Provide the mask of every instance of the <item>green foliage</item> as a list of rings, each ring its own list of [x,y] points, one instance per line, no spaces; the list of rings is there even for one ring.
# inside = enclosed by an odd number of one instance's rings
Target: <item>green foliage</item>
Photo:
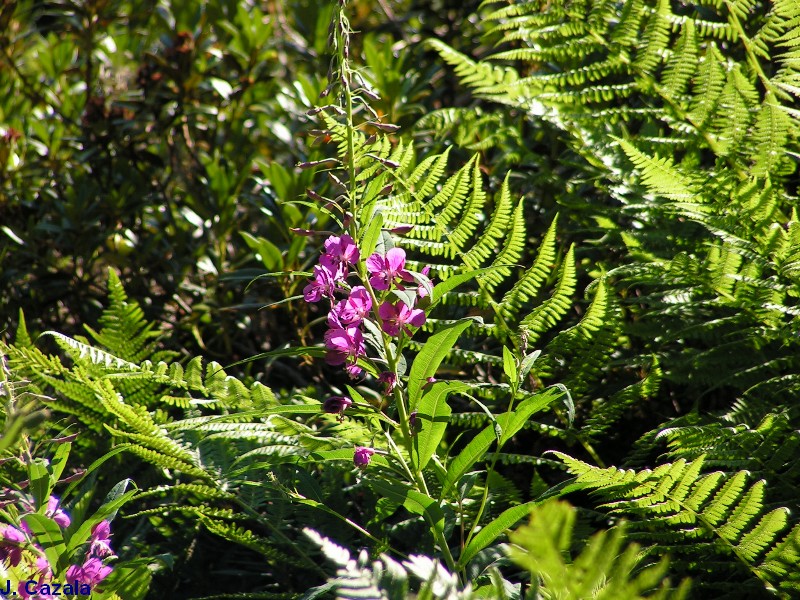
[[[588,240],[587,231],[597,234],[582,254],[603,278],[595,301],[613,304],[608,333],[596,328],[596,346],[576,344],[577,354],[566,352],[564,364],[581,375],[564,377],[585,417],[584,433],[593,440],[625,439],[615,426],[655,410],[661,422],[670,414],[689,413],[648,432],[631,455],[622,450],[616,460],[652,465],[664,439],[675,462],[636,475],[646,487],[597,481],[610,505],[635,521],[627,534],[679,557],[670,567],[696,578],[696,589],[717,593],[731,577],[759,593],[773,588],[784,594],[796,593],[789,565],[796,561],[796,520],[788,511],[796,506],[797,460],[792,454],[799,420],[788,399],[796,395],[800,365],[797,360],[796,184],[798,134],[796,49],[798,8],[795,2],[728,2],[676,4],[666,1],[609,2],[598,0],[572,3],[485,2],[484,19],[495,47],[478,61],[437,40],[428,41],[477,97],[525,112],[543,136],[554,129],[566,137],[560,161],[569,165],[565,187],[583,184],[586,201],[576,201],[562,191],[559,226]],[[554,339],[536,364],[544,380],[558,374],[559,344]],[[723,542],[702,511],[715,506],[719,500],[723,517],[735,522]],[[684,463],[702,457],[723,472],[701,475],[699,463]],[[617,474],[581,463],[579,482],[593,473]],[[625,385],[625,370],[638,370],[639,382]],[[742,469],[747,469],[762,482],[745,486]],[[723,484],[740,482],[736,493],[723,494]],[[750,507],[747,518],[734,512],[739,505]],[[691,558],[705,553],[705,563]]]
[[[608,501],[601,506],[615,514],[631,519],[629,537],[654,544],[650,552],[670,553],[689,574],[698,574],[712,570],[715,577],[726,581],[712,584],[717,594],[725,587],[730,592],[742,593],[742,589],[752,589],[752,595],[763,593],[763,589],[796,593],[800,585],[796,571],[788,566],[800,560],[800,525],[791,526],[788,509],[784,507],[770,509],[764,502],[766,483],[763,479],[748,485],[749,474],[744,470],[729,474],[719,471],[702,475],[704,455],[690,462],[683,459],[640,471],[598,468],[560,454],[576,478],[576,483],[599,494]]]
[[[689,587],[686,581],[676,590],[669,590],[669,581],[662,581],[668,569],[668,559],[663,559],[657,564],[642,568],[645,557],[636,543],[623,548],[624,526],[608,531],[596,533],[577,556],[570,558],[577,511],[565,502],[550,501],[532,510],[529,524],[519,528],[508,537],[513,545],[510,554],[512,560],[530,572],[532,582],[527,597],[570,599],[597,598],[631,599],[646,598],[686,598]]]
[[[0,181],[0,318],[16,341],[0,343],[1,459],[15,457],[19,442],[80,432],[72,451],[93,475],[80,490],[109,483],[109,472],[122,470],[141,487],[128,546],[173,554],[179,572],[153,584],[151,594],[271,596],[276,588],[299,593],[329,577],[313,557],[318,545],[341,571],[307,597],[336,590],[341,596],[520,597],[526,576],[508,560],[504,536],[534,509],[534,521],[516,537],[534,583],[528,597],[659,597],[672,592],[662,578],[692,577],[695,596],[797,594],[800,413],[792,403],[800,388],[797,180],[800,11],[795,1],[583,0],[564,2],[490,0],[481,4],[373,1],[253,3],[234,0],[210,6],[163,1],[155,12],[130,1],[43,4],[22,0],[0,9]],[[399,245],[417,279],[390,297],[425,309],[424,327],[388,337],[377,318],[366,337],[363,378],[349,382],[323,363],[320,329],[327,308],[299,301],[322,237],[352,233],[362,257],[344,288],[368,280],[364,258]],[[589,518],[599,509],[629,524],[591,536],[594,523],[547,499],[587,488],[597,495],[570,497]],[[132,598],[146,593],[148,560],[144,557],[117,581]],[[374,561],[301,533],[308,526],[352,548],[370,543]],[[45,497],[48,467],[37,462],[28,476],[34,494]],[[332,395],[353,399],[345,415],[325,414],[321,400]],[[354,446],[374,450],[368,469],[353,467]],[[210,574],[190,590],[174,587],[196,571]],[[389,371],[400,383],[391,393],[375,376]],[[13,460],[0,473],[5,485],[21,472]],[[209,589],[221,573],[239,589]],[[418,273],[429,265],[434,286]],[[564,462],[576,478],[564,481]]]

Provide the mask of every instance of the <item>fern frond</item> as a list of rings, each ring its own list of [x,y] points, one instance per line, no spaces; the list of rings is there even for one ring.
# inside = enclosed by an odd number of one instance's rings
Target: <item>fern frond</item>
[[[536,258],[533,264],[504,296],[501,305],[504,316],[510,316],[516,314],[524,303],[540,295],[541,287],[546,280],[556,262],[557,257],[555,243],[557,220],[557,215],[551,223],[540,244]]]
[[[521,329],[529,344],[534,344],[548,328],[552,327],[568,312],[572,305],[572,297],[575,291],[576,279],[576,274],[574,262],[574,246],[570,246],[563,263],[557,285],[553,295],[523,318],[520,325]]]
[[[783,579],[768,579],[770,556],[782,543],[788,527],[788,510],[783,507],[770,509],[764,503],[765,482],[761,480],[747,486],[748,474],[742,470],[730,476],[720,472],[701,475],[705,457],[701,456],[691,462],[681,459],[650,470],[635,471],[612,468],[601,469],[557,453],[582,485],[608,500],[603,506],[615,514],[631,518],[631,534],[638,539],[656,541],[658,553],[669,552],[675,555],[690,552],[693,557],[692,564],[701,564],[703,560],[715,561],[730,551],[752,579],[746,584],[791,589],[800,583],[800,574],[794,573]]]
[[[643,555],[635,543],[623,550],[624,527],[597,533],[588,542],[579,555],[570,557],[577,512],[565,502],[550,501],[531,510],[530,523],[509,534],[510,541],[516,545],[511,548],[511,557],[516,563],[530,571],[532,579],[540,581],[539,588],[546,597],[569,598],[613,598],[630,600],[641,598],[684,598],[689,588],[687,580],[676,590],[670,590],[669,580],[663,581],[668,569],[668,559],[663,559],[657,564],[642,568]],[[649,594],[657,584],[659,589],[653,595]]]

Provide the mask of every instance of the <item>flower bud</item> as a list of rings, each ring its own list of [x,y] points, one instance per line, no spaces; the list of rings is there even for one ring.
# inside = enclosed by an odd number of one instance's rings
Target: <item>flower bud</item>
[[[375,453],[374,449],[366,447],[356,447],[354,452],[354,456],[353,461],[355,466],[364,469],[367,467],[371,459],[371,456]]]
[[[344,412],[348,407],[352,405],[352,399],[342,396],[333,396],[326,399],[323,404],[323,410],[327,413],[339,415],[339,420],[342,421]]]

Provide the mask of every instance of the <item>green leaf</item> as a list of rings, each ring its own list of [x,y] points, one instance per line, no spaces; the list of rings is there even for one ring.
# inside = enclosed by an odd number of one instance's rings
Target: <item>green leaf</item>
[[[442,282],[437,284],[433,288],[433,292],[431,302],[431,306],[435,305],[449,292],[461,285],[475,278],[479,275],[486,273],[490,271],[499,269],[505,267],[502,265],[497,265],[469,271],[465,273],[454,275]]]
[[[482,459],[485,455],[492,443],[497,439],[495,433],[495,425],[493,424],[484,429],[470,441],[467,445],[447,467],[447,474],[440,497],[444,498],[447,494],[467,471],[478,461]],[[498,421],[503,417],[508,415],[501,415]]]
[[[222,79],[214,77],[208,79],[210,84],[217,93],[225,100],[229,99],[233,92],[233,87],[226,81]]]
[[[436,382],[422,397],[416,409],[418,422],[422,423],[420,430],[414,438],[413,443],[412,461],[416,469],[423,469],[428,463],[435,452],[445,432],[450,415],[451,409],[446,400],[449,394],[467,389],[468,385],[460,382]]]
[[[495,423],[489,425],[476,435],[449,465],[441,494],[442,499],[448,493],[465,473],[477,462],[483,458],[491,445],[497,439],[495,427],[499,427],[502,433],[498,442],[501,447],[526,424],[533,414],[542,410],[554,401],[562,396],[564,392],[563,388],[554,386],[540,393],[529,395],[513,412],[498,415]]]
[[[415,410],[421,394],[423,384],[436,373],[438,367],[453,347],[460,336],[472,323],[472,319],[464,319],[440,331],[430,337],[414,361],[409,375],[408,388],[409,405],[411,411]]]
[[[52,489],[50,474],[44,459],[38,458],[29,463],[28,470],[31,491],[34,497],[36,509],[46,506]]]
[[[429,524],[441,532],[444,528],[444,514],[438,502],[434,499],[410,488],[382,480],[375,479],[368,482],[376,493],[393,501],[402,504],[409,512],[425,517]]]
[[[472,558],[479,552],[490,544],[506,531],[530,513],[532,507],[536,506],[539,502],[533,501],[511,507],[504,511],[496,518],[488,524],[482,527],[480,531],[470,540],[458,560],[458,568],[464,568]]]
[[[247,244],[250,249],[257,254],[265,268],[270,271],[281,271],[284,267],[284,263],[282,254],[279,248],[274,244],[268,240],[262,237],[256,237],[246,232],[240,232],[240,234]]]
[[[380,212],[376,212],[364,231],[359,245],[364,258],[368,257],[375,252],[378,242],[381,237],[383,222],[383,217]]]
[[[520,366],[520,380],[524,379],[528,374],[541,353],[541,350],[535,350],[525,356]]]
[[[37,543],[44,551],[49,563],[54,566],[54,570],[59,571],[66,565],[66,562],[69,557],[66,553],[67,547],[64,541],[62,532],[59,526],[52,519],[37,513],[31,513],[21,517],[30,529]]]
[[[545,409],[554,401],[567,394],[566,389],[561,386],[554,386],[546,389],[542,392],[533,394],[527,397],[513,412],[510,420],[505,419],[500,423],[503,430],[503,434],[500,442],[502,446],[521,429],[529,420],[532,415]],[[508,415],[502,415],[498,417],[498,421],[503,417]]]
[[[118,510],[134,496],[138,492],[138,488],[136,488],[126,491],[127,487],[133,483],[131,479],[125,479],[116,484],[108,494],[103,504],[91,517],[84,521],[81,525],[70,538],[68,550],[70,555],[80,546],[88,541],[93,527],[104,520],[110,521],[114,519]]]
[[[395,247],[392,239],[391,234],[386,231],[381,230],[378,237],[376,246],[374,251],[381,255],[385,255],[389,250]]]
[[[51,485],[54,486],[60,478],[67,463],[71,447],[71,443],[60,443],[57,447],[50,462],[51,478]]]
[[[508,347],[503,346],[503,364],[504,372],[509,381],[512,386],[518,382],[518,374],[516,362],[514,355]]]

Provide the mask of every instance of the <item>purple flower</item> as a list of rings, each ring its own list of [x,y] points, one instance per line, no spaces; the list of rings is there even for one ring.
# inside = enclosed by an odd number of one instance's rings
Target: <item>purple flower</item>
[[[37,550],[42,553],[36,558],[36,564],[37,570],[39,574],[39,580],[40,582],[52,579],[53,571],[52,573],[52,568],[43,550],[37,547]]]
[[[314,279],[303,289],[303,295],[306,302],[315,303],[319,301],[322,297],[333,298],[336,282],[336,277],[334,271],[321,264],[314,266]]]
[[[331,236],[324,242],[324,252],[323,257],[327,257],[335,264],[342,265],[345,271],[347,266],[356,264],[360,257],[360,252],[352,237],[346,234],[339,237],[335,236]]]
[[[106,520],[104,520],[93,527],[90,540],[91,544],[89,552],[90,557],[104,558],[115,555],[110,546],[110,523]]]
[[[377,253],[372,254],[366,261],[367,268],[371,276],[369,282],[375,290],[388,290],[392,284],[398,278],[406,282],[410,282],[414,281],[413,277],[405,268],[405,251],[400,248],[392,248],[384,255]]]
[[[325,359],[327,363],[334,366],[347,363],[347,369],[351,376],[360,376],[361,370],[356,364],[357,358],[366,354],[366,349],[362,332],[358,327],[353,325],[345,327],[333,327],[326,332],[324,338],[327,351]]]
[[[68,568],[66,574],[67,581],[78,581],[82,584],[86,584],[93,587],[107,577],[113,570],[111,567],[104,565],[100,559],[95,557],[89,557],[82,566],[73,565]]]
[[[0,526],[0,563],[8,559],[11,566],[15,567],[20,563],[22,556],[22,546],[26,541],[26,535],[20,530],[10,525]]]
[[[43,593],[39,592],[40,586],[44,583],[40,580],[39,585],[34,585],[36,580],[28,580],[26,581],[20,581],[17,588],[17,595],[25,600],[32,598],[36,600],[60,600],[60,596],[56,596],[48,593]]]
[[[59,500],[57,497],[50,495],[46,512],[46,516],[52,518],[60,527],[64,528],[69,527],[71,521],[69,517],[59,506]]]
[[[353,404],[352,399],[342,396],[333,396],[326,399],[323,404],[323,410],[327,413],[342,415],[347,408]]]
[[[358,366],[357,362],[353,361],[347,364],[345,368],[348,374],[351,379],[356,379],[361,376],[363,372],[362,368]]]
[[[383,372],[379,375],[378,382],[386,386],[386,394],[391,394],[397,384],[397,378],[396,374],[386,371],[388,372]]]
[[[368,315],[372,307],[372,302],[368,291],[362,286],[354,286],[347,299],[341,301],[336,304],[329,315],[328,322],[329,326],[334,327],[340,327],[350,325],[359,325]]]
[[[366,447],[359,447],[361,446],[355,448],[353,461],[355,466],[363,469],[367,467],[371,459],[371,456],[375,453],[374,449]]]
[[[407,326],[409,324],[418,328],[425,323],[426,318],[423,310],[410,308],[402,301],[395,304],[384,302],[379,308],[378,312],[382,322],[382,328],[384,332],[392,336],[399,335],[401,329],[410,335],[411,333]]]

